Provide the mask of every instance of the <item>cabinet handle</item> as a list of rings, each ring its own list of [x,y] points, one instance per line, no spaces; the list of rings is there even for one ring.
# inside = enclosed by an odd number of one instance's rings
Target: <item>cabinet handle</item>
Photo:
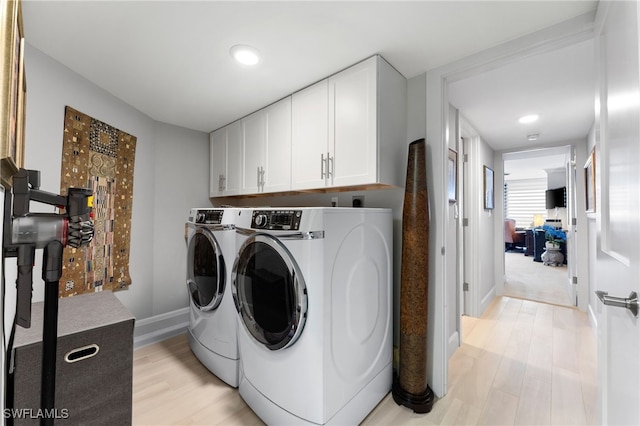
[[[261,174],[261,168],[259,165],[257,168],[257,185],[258,191],[260,190]]]
[[[220,174],[219,177],[219,192],[222,193],[225,189],[225,184],[226,184],[225,180],[225,176],[224,174]]]
[[[329,152],[328,154],[327,159],[327,178],[335,176],[334,175],[334,157],[329,156]],[[330,167],[329,165],[330,163]]]
[[[265,179],[264,180],[265,171],[263,167],[261,166],[259,169],[259,186],[261,191],[264,191]]]
[[[321,153],[321,179],[325,179],[325,162],[324,155],[325,154]]]

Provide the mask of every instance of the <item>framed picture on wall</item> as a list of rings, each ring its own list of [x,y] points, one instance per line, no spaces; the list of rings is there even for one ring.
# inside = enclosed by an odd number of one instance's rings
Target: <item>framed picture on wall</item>
[[[1,96],[0,113],[2,117],[0,131],[0,158],[1,182],[6,188],[10,188],[12,183],[12,177],[23,164],[24,126],[24,120],[26,91],[24,71],[24,42],[21,9],[21,2],[17,1],[4,1],[0,3],[3,10],[0,11],[1,23],[0,34],[3,35],[0,46],[2,56],[6,61],[6,65],[0,69],[2,84],[0,88]]]
[[[484,199],[484,209],[489,210],[494,209],[494,173],[492,169],[486,166],[483,166],[483,177]]]
[[[596,165],[595,158],[595,147],[591,152],[586,162],[584,167],[585,185],[585,191],[586,213],[595,213],[596,209],[595,177],[595,169]]]
[[[448,164],[448,197],[449,203],[456,203],[457,199],[458,185],[457,158],[457,153],[454,149],[449,149]]]

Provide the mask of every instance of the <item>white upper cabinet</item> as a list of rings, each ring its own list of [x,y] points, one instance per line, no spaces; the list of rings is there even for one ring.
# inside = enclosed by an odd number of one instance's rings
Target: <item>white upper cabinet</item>
[[[240,194],[241,172],[241,153],[242,131],[241,122],[237,121],[210,134],[210,197],[215,197],[236,195]]]
[[[242,171],[242,186],[241,193],[245,194],[249,194],[261,192],[262,173],[266,134],[266,116],[263,109],[242,119],[243,136],[242,143],[243,160]]]
[[[211,137],[211,196],[243,195],[336,187],[403,185],[406,151],[408,143],[406,139],[406,112],[407,104],[406,79],[379,56],[374,56],[296,93],[213,133]]]
[[[346,186],[370,183],[377,183],[377,89],[377,58],[374,57],[329,78],[329,130],[329,143],[330,167],[329,186]]]
[[[210,134],[210,197],[222,196],[224,191],[226,176],[227,139],[225,129],[220,129]]]
[[[327,168],[328,122],[328,83],[326,79],[292,95],[292,147],[291,151],[292,189],[308,189],[324,187],[326,183]]]
[[[243,133],[243,169],[242,194],[251,194],[282,191],[290,190],[291,176],[291,96],[280,101],[242,119]]]
[[[263,183],[262,192],[272,192],[287,191],[291,189],[291,155],[292,133],[292,100],[290,96],[265,109],[267,130],[265,143]]]
[[[406,79],[379,56],[374,56],[293,95],[292,112],[292,189],[296,190],[363,185],[402,185],[403,158],[406,146]]]

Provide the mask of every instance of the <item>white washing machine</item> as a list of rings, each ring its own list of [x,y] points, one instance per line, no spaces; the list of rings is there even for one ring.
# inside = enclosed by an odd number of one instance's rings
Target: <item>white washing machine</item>
[[[239,314],[238,340],[240,361],[239,393],[248,405],[268,424],[359,424],[391,389],[392,377],[392,214],[390,209],[338,208],[271,208],[241,211],[236,224],[239,251],[232,272],[234,298]]]
[[[231,287],[231,271],[236,254],[235,223],[239,210],[235,209],[207,208],[195,208],[190,211],[189,220],[185,225],[185,237],[187,245],[187,277],[186,282],[190,300],[190,320],[188,330],[189,344],[194,354],[209,370],[226,383],[234,387],[238,386],[237,312],[234,305]]]

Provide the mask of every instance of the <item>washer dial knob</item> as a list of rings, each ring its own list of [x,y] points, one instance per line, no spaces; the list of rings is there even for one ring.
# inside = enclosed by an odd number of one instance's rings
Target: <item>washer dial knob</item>
[[[255,223],[256,227],[264,228],[268,223],[268,218],[266,214],[257,214],[255,218]]]

